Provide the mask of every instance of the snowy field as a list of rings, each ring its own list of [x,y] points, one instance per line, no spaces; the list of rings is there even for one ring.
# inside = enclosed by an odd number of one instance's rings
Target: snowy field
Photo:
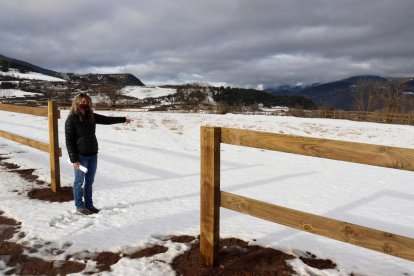
[[[127,250],[131,247],[145,247],[149,244],[159,244],[170,248],[167,252],[153,257],[138,259],[123,258],[103,275],[173,275],[168,263],[187,248],[170,242],[164,242],[157,237],[169,235],[199,235],[199,196],[200,167],[199,134],[201,125],[212,125],[384,145],[414,148],[414,127],[338,120],[266,116],[151,113],[125,111],[121,112],[99,112],[106,115],[127,116],[133,119],[133,123],[96,127],[100,147],[98,168],[94,188],[94,204],[103,210],[98,214],[84,217],[74,214],[74,202],[51,203],[28,199],[12,190],[24,191],[35,185],[27,183],[16,175],[0,170],[1,210],[8,216],[22,222],[22,231],[27,233],[24,239],[28,245],[49,242],[51,246],[65,249],[65,254],[56,257],[41,249],[36,255],[46,258],[63,258],[68,254],[85,251],[112,251]],[[299,210],[382,230],[414,238],[414,173],[411,172],[227,145],[222,145],[221,160],[221,190]],[[220,237],[237,237],[259,245],[272,247],[293,254],[309,251],[321,258],[329,258],[338,264],[339,271],[311,269],[297,259],[293,263],[298,275],[414,275],[414,262],[401,259],[296,230],[221,208]],[[49,181],[49,158],[46,153],[0,138],[0,153],[10,156],[9,161],[26,168],[34,168],[41,179]],[[47,142],[47,119],[28,115],[0,112],[0,129]],[[64,122],[68,113],[62,110],[62,118],[59,122],[59,137],[63,155],[61,159],[62,186],[71,186],[73,178],[72,166],[68,164],[64,140]],[[155,258],[166,262],[150,262]]]
[[[140,99],[144,99],[150,97],[155,98],[170,95],[176,93],[176,89],[169,88],[165,88],[149,86],[126,86],[126,87],[122,89],[126,96],[134,97],[135,98]]]
[[[43,94],[31,92],[24,91],[17,89],[0,89],[0,98],[6,98],[25,97],[34,97],[39,95],[43,95]]]

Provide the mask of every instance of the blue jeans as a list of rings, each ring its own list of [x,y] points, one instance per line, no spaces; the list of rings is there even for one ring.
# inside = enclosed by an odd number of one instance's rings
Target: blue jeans
[[[73,189],[73,193],[76,209],[85,208],[89,208],[93,207],[92,194],[92,187],[94,180],[96,172],[97,166],[97,155],[89,156],[78,155],[78,160],[80,164],[88,169],[88,171],[86,174],[80,170],[74,168],[75,177]],[[84,183],[84,188],[82,191],[82,186]],[[84,201],[82,200],[84,196]]]

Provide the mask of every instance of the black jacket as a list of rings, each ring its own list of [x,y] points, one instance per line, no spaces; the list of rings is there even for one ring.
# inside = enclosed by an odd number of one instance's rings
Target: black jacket
[[[126,119],[125,117],[110,117],[94,113],[94,122],[88,122],[88,116],[83,115],[81,121],[78,115],[69,115],[65,123],[65,131],[66,145],[69,156],[71,162],[74,163],[78,161],[78,154],[87,156],[94,155],[98,153],[98,144],[97,139],[95,133],[96,128],[96,124],[104,124],[106,125],[120,123],[125,123]]]

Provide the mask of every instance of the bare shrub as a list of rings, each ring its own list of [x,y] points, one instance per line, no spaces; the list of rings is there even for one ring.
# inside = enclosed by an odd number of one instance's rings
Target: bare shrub
[[[356,87],[354,91],[354,103],[353,103],[355,111],[369,112],[373,111],[381,107],[381,103],[379,99],[381,95],[383,87],[384,84],[378,81],[368,80],[362,80],[356,83]]]
[[[183,134],[183,126],[181,125],[177,125],[177,120],[165,119],[166,118],[162,119],[161,123],[170,130],[179,134]]]

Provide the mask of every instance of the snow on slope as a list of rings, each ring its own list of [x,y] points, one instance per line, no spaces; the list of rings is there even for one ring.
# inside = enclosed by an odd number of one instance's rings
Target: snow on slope
[[[38,95],[42,95],[42,94],[31,92],[24,91],[17,89],[0,89],[0,98],[5,98],[24,97],[33,97]]]
[[[23,73],[21,73],[15,69],[10,69],[10,71],[8,72],[0,72],[0,76],[7,76],[14,77],[20,79],[40,80],[48,81],[53,82],[67,82],[64,80],[59,78],[53,77],[39,73],[35,72]]]
[[[167,88],[155,87],[147,86],[143,87],[139,86],[128,86],[122,89],[124,90],[126,96],[134,97],[138,99],[144,99],[149,97],[156,98],[158,97],[170,95],[176,93],[176,89]]]
[[[64,258],[66,254],[83,251],[120,250],[133,246],[144,247],[149,243],[158,243],[157,236],[177,234],[199,235],[199,190],[200,165],[199,138],[201,125],[213,125],[384,145],[414,148],[414,130],[412,126],[391,125],[337,120],[266,116],[151,113],[127,111],[123,112],[99,112],[107,115],[128,116],[135,121],[128,125],[97,126],[97,134],[100,146],[99,165],[94,187],[95,205],[104,209],[94,217],[80,217],[73,214],[74,203],[49,203],[29,199],[14,192],[28,189],[28,183],[12,175],[0,170],[1,210],[22,223],[22,228],[27,234],[24,240],[30,245],[48,241],[57,248],[70,245],[62,256],[53,256],[42,250],[37,255],[49,258]],[[367,226],[414,238],[414,173],[410,172],[350,163],[227,145],[221,145],[221,190],[299,210]],[[296,230],[227,210],[221,209],[220,237],[237,237],[260,245],[273,247],[290,253],[309,251],[321,258],[329,258],[338,264],[338,270],[320,271],[313,275],[414,275],[414,263],[401,259]],[[135,260],[123,259],[102,275],[173,275],[168,264],[173,257],[184,249],[172,244],[162,244],[171,250],[156,256],[162,262],[155,262],[150,258]],[[41,179],[49,180],[49,158],[47,154],[0,138],[0,153],[12,157],[7,161],[19,164],[26,168],[35,168]],[[48,142],[46,118],[4,112],[0,112],[0,129]],[[62,111],[62,118],[59,122],[59,138],[63,153],[61,160],[62,185],[70,186],[73,180],[72,167],[66,163],[67,155],[64,144],[64,123],[68,111]],[[299,261],[294,264],[299,275],[311,275]]]

